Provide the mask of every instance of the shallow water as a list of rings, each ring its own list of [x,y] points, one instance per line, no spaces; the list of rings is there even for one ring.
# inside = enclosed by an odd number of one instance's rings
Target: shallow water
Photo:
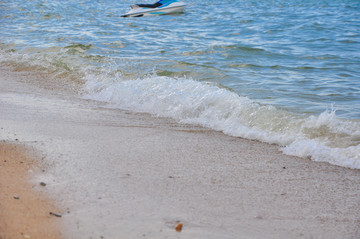
[[[185,1],[188,5],[182,15],[135,18],[120,18],[134,1],[35,1],[1,1],[0,22],[1,64],[35,66],[36,70],[53,73],[57,82],[81,82],[77,90],[82,97],[106,102],[112,107],[151,113],[163,117],[170,117],[184,123],[193,123],[222,131],[226,134],[278,144],[285,153],[353,168],[360,168],[360,1],[337,1],[333,0],[311,1],[221,1]]]

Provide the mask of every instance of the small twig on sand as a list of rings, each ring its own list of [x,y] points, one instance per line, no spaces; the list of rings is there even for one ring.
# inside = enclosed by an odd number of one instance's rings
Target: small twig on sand
[[[63,217],[61,216],[63,215],[59,214],[53,212],[49,212],[50,215],[53,215],[57,217]]]

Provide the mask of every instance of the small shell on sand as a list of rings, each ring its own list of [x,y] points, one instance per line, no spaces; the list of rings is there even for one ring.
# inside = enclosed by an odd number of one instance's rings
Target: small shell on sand
[[[180,222],[176,225],[175,229],[177,232],[181,232],[182,230],[183,224]]]

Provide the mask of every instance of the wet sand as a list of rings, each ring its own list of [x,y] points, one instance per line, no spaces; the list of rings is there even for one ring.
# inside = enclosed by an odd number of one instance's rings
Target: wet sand
[[[49,197],[66,210],[62,218],[64,224],[63,231],[66,238],[360,238],[360,171],[283,155],[277,146],[228,136],[221,133],[190,125],[181,125],[169,119],[160,119],[147,115],[108,108],[99,103],[83,100],[54,86],[54,90],[41,88],[40,81],[47,81],[46,75],[23,71],[14,72],[3,67],[0,77],[1,140],[18,141],[36,149],[43,154],[47,170],[36,174],[35,180],[46,182]],[[183,226],[180,232],[175,229],[180,221]]]
[[[49,214],[51,212],[59,212],[54,203],[42,193],[34,188],[36,186],[29,182],[32,174],[38,170],[36,161],[23,146],[16,144],[9,144],[2,142],[0,145],[0,231],[0,239],[6,239],[41,238],[58,239],[62,238],[61,227],[61,220]]]

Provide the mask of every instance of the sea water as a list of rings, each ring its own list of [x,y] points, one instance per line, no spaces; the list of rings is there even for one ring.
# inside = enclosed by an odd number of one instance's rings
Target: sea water
[[[45,72],[53,75],[54,84],[66,85],[75,89],[80,97],[103,102],[109,107],[149,113],[159,117],[169,117],[185,124],[196,124],[223,132],[228,135],[277,144],[284,153],[351,168],[360,168],[360,2],[356,0],[319,0],[315,1],[281,0],[241,0],[237,1],[187,0],[187,6],[183,14],[135,18],[121,18],[120,16],[128,11],[131,4],[140,3],[133,0],[118,1],[108,0],[67,0],[63,1],[47,0],[2,0],[0,4],[0,61],[2,65]]]

